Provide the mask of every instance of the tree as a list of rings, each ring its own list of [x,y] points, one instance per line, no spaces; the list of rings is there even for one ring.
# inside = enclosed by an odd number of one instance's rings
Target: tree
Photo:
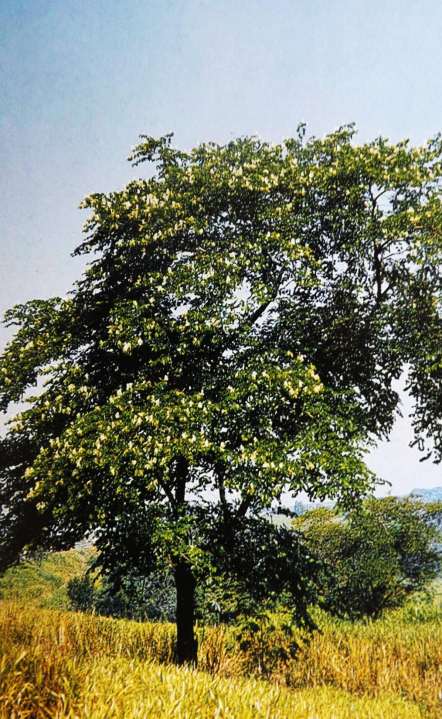
[[[295,527],[303,532],[313,553],[319,558],[323,566],[319,581],[321,586],[322,604],[330,613],[354,619],[366,616],[377,617],[384,609],[400,607],[411,593],[424,589],[430,581],[436,577],[440,567],[440,555],[434,544],[438,534],[424,505],[418,501],[389,497],[382,499],[368,499],[358,508],[344,514],[335,509],[317,509],[309,511],[294,521]]]
[[[74,253],[91,257],[88,267],[67,298],[31,301],[7,311],[5,322],[18,328],[0,361],[1,408],[27,398],[30,406],[15,418],[1,444],[1,556],[4,565],[35,546],[63,548],[92,531],[103,561],[121,551],[149,572],[161,563],[173,569],[177,594],[178,661],[195,661],[194,602],[196,579],[210,570],[214,546],[200,545],[202,515],[219,517],[217,547],[231,548],[247,522],[280,497],[282,491],[306,491],[312,499],[336,498],[351,502],[375,481],[363,462],[366,446],[389,434],[400,401],[392,383],[408,367],[409,389],[415,400],[414,425],[418,443],[432,437],[434,460],[442,458],[440,268],[442,217],[440,191],[442,142],[439,136],[419,149],[378,139],[367,145],[353,144],[354,129],[345,127],[323,139],[306,139],[302,126],[295,138],[274,146],[254,138],[241,138],[226,145],[203,144],[186,153],[173,148],[170,135],[159,139],[144,137],[131,158],[135,163],[152,162],[157,169],[146,179],[133,180],[120,192],[90,195],[81,205],[90,211],[85,240]],[[28,397],[29,388],[37,384],[37,395]],[[142,548],[138,540],[140,527],[144,528]]]
[[[204,508],[211,513],[199,525],[198,548],[211,557],[209,562],[199,574],[195,605],[197,617],[207,623],[229,622],[263,614],[276,608],[292,608],[292,619],[308,628],[314,628],[308,613],[309,605],[313,605],[318,589],[316,581],[319,565],[307,550],[302,536],[288,527],[277,527],[262,516],[242,519],[240,528],[232,528],[230,541],[225,537],[219,542],[225,527],[224,519],[216,513],[216,508]],[[132,548],[125,556],[123,542],[105,548],[102,555],[92,559],[84,574],[70,581],[68,592],[73,608],[80,610],[92,610],[98,613],[140,619],[157,619],[176,621],[173,599],[173,578],[171,570],[163,567],[146,576],[146,564]],[[131,538],[138,536],[141,550],[146,534],[146,527],[134,527],[130,534]],[[95,571],[98,567],[105,576],[97,583]]]

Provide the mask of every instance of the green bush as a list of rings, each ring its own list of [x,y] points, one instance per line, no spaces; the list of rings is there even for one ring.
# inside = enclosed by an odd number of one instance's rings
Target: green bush
[[[92,611],[100,615],[141,620],[175,621],[175,587],[170,572],[162,571],[154,571],[146,578],[129,571],[121,578],[118,588],[105,579],[100,583],[95,581],[87,570],[83,575],[72,579],[68,585],[68,594],[70,602],[70,608],[79,611]]]
[[[320,602],[325,609],[335,615],[356,618],[366,616],[377,617],[384,609],[399,607],[412,592],[423,590],[437,574],[441,560],[434,544],[438,534],[437,530],[431,525],[430,516],[423,504],[414,500],[388,497],[381,499],[368,499],[358,508],[344,514],[335,509],[322,508],[309,511],[294,520],[294,526],[303,532],[311,550],[322,562],[319,581],[321,589]]]

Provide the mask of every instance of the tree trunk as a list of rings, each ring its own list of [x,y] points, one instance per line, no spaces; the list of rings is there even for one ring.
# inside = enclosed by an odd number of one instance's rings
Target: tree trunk
[[[194,633],[195,593],[195,580],[191,568],[187,562],[180,562],[175,568],[175,574],[176,594],[177,598],[176,609],[177,640],[176,655],[178,664],[191,664],[196,666],[197,662],[197,641]]]

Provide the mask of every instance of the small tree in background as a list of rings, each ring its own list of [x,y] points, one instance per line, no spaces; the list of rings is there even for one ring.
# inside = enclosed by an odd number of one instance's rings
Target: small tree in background
[[[307,492],[311,499],[338,498],[349,501],[368,490],[374,479],[363,462],[367,446],[390,433],[400,401],[392,383],[408,367],[408,388],[415,401],[413,419],[417,440],[433,439],[434,459],[440,460],[442,449],[440,270],[442,214],[440,193],[442,142],[438,137],[419,149],[378,139],[366,145],[353,144],[354,129],[347,127],[322,139],[306,139],[302,127],[296,137],[276,146],[247,137],[222,146],[207,143],[185,153],[172,147],[171,138],[144,138],[132,156],[136,163],[153,162],[157,169],[149,179],[137,179],[118,192],[90,195],[82,205],[90,212],[85,239],[75,253],[90,257],[90,265],[67,297],[32,301],[8,311],[5,323],[18,328],[0,360],[0,404],[3,409],[27,397],[30,407],[16,416],[0,446],[0,557],[3,567],[34,547],[65,548],[92,531],[104,567],[118,554],[139,567],[145,575],[164,564],[173,571],[177,596],[177,660],[196,661],[194,626],[195,594],[198,577],[207,576],[223,551],[229,553],[250,524],[284,492]],[[208,545],[201,516],[216,517],[216,532]],[[298,621],[307,621],[301,582],[295,603]],[[37,384],[41,390],[32,398],[28,390]],[[258,563],[259,543],[252,554]]]
[[[310,549],[322,563],[323,568],[319,576],[321,591],[321,603],[327,610],[336,615],[357,618],[365,616],[376,617],[384,610],[401,606],[411,593],[425,589],[429,582],[436,577],[440,566],[440,555],[433,544],[439,536],[423,503],[414,500],[389,498],[366,500],[360,507],[344,514],[335,509],[317,509],[309,511],[294,520],[294,526],[304,534]]]

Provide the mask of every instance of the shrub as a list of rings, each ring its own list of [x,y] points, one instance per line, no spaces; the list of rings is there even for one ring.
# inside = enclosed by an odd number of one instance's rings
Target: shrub
[[[337,510],[323,508],[312,510],[294,520],[295,527],[303,531],[311,549],[323,563],[319,581],[321,588],[320,603],[333,614],[353,618],[367,616],[376,617],[385,609],[401,606],[410,593],[424,589],[437,574],[441,560],[434,544],[438,531],[431,525],[424,505],[416,500],[388,497],[381,499],[368,499],[361,506],[344,515]]]

